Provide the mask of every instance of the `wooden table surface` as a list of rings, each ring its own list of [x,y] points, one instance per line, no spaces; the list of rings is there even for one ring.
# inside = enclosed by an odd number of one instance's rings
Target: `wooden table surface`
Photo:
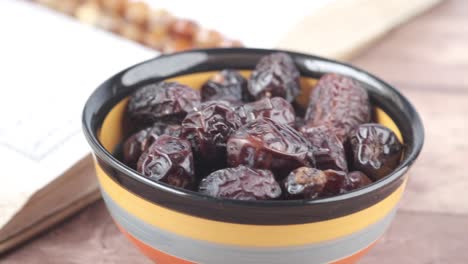
[[[430,11],[395,30],[379,41],[352,62],[356,65],[376,74],[397,87],[413,102],[423,118],[426,134],[426,144],[419,160],[412,170],[408,187],[395,220],[390,229],[377,245],[361,262],[365,264],[372,263],[389,264],[400,263],[408,264],[433,263],[445,263],[456,264],[468,263],[468,175],[463,167],[468,161],[468,0],[448,0]],[[150,263],[119,233],[106,210],[102,201],[98,201],[67,221],[1,259],[2,263]]]

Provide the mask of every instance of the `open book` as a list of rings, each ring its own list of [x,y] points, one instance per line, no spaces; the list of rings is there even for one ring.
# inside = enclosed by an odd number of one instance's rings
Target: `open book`
[[[108,33],[80,23],[71,18],[52,11],[28,1],[2,0],[0,4],[0,30],[2,37],[0,48],[0,83],[2,94],[0,133],[0,159],[3,171],[0,187],[0,254],[77,211],[99,197],[88,145],[81,133],[81,111],[87,98],[96,87],[108,77],[128,66],[158,55],[155,51]],[[224,34],[241,40],[245,45],[268,48],[278,47],[343,58],[408,18],[424,10],[439,0],[390,1],[382,0],[331,0],[298,2],[295,7],[288,7],[288,3],[272,8],[270,14],[261,10],[262,4],[236,2],[236,6],[219,8],[234,13],[213,16],[214,8],[199,8],[205,1],[147,1],[151,3],[160,3],[172,13],[197,20],[203,25],[219,30]],[[247,7],[255,9],[240,16],[236,15]]]
[[[70,214],[98,197],[97,186],[89,153],[89,147],[81,131],[81,114],[85,101],[94,89],[108,77],[128,66],[153,57],[159,54],[127,40],[82,24],[70,18],[29,2],[13,0],[1,0],[0,5],[0,31],[3,35],[0,47],[0,83],[3,101],[0,105],[1,120],[0,125],[0,159],[2,166],[2,184],[0,184],[0,252]]]

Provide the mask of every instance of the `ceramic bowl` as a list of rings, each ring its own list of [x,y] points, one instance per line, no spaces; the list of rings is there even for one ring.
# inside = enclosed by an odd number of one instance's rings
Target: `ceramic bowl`
[[[393,87],[376,77],[362,70],[347,64],[306,54],[289,52],[301,73],[302,92],[297,101],[306,105],[310,91],[319,77],[325,73],[333,72],[352,77],[359,82],[368,90],[372,104],[376,107],[376,120],[393,130],[405,145],[405,152],[400,165],[388,176],[363,188],[338,196],[316,200],[264,201],[240,201],[214,198],[149,180],[123,164],[112,155],[124,136],[123,120],[129,95],[140,85],[170,79],[186,84],[196,89],[216,71],[228,68],[240,70],[247,77],[260,58],[275,50],[247,49],[228,49],[196,50],[157,57],[131,67],[113,76],[98,87],[86,103],[83,114],[83,125],[84,133],[92,149],[98,178],[103,198],[110,213],[121,231],[145,254],[157,263],[185,264],[190,263],[224,264],[295,263],[353,263],[368,251],[388,228],[395,214],[397,204],[404,191],[407,180],[407,171],[416,159],[422,147],[424,138],[423,128],[419,115],[407,99]]]

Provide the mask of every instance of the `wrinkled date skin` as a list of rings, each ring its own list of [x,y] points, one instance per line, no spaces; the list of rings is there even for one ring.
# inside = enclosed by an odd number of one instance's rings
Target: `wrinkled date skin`
[[[351,147],[351,163],[354,170],[357,170],[361,171],[373,180],[378,180],[389,174],[398,166],[403,148],[396,136],[390,129],[378,124],[363,124],[353,130],[348,141]]]
[[[137,132],[132,135],[124,142],[123,147],[123,160],[125,164],[132,168],[136,169],[137,162],[142,153],[149,148],[150,145],[158,138],[159,134],[154,132],[151,128],[147,128]]]
[[[305,126],[301,127],[300,131],[302,134],[309,142],[313,148],[314,156],[316,163],[317,168],[324,170],[329,169],[341,171],[348,172],[348,168],[346,159],[345,150],[343,144],[336,136],[332,130],[325,126],[311,127],[313,126]]]
[[[157,126],[160,131],[160,135],[164,135],[163,134],[172,136],[176,137],[180,137],[181,129],[181,125],[177,124],[156,123],[155,123],[153,126],[153,130]]]
[[[322,76],[313,90],[310,97],[309,104],[305,117],[307,123],[312,126],[316,126],[325,125],[332,128],[340,141],[344,142],[350,131],[359,125],[370,121],[371,109],[367,91],[355,81],[347,77],[336,74],[327,74]]]
[[[254,102],[248,103],[240,107],[236,111],[240,117],[243,124],[262,118],[268,118],[276,122],[283,124],[287,124],[291,126],[295,126],[295,115],[293,107],[287,101],[280,97],[275,97],[273,98],[265,98]]]
[[[161,123],[155,123],[152,127],[146,128],[139,131],[133,134],[129,137],[125,141],[123,145],[123,162],[132,168],[136,169],[137,162],[142,153],[149,148],[150,145],[161,135],[165,134],[173,136],[178,137],[180,133],[180,125]]]
[[[214,74],[197,90],[176,82],[162,82],[143,85],[130,96],[122,126],[124,135],[130,135],[121,145],[116,154],[125,164],[136,170],[148,179],[199,192],[213,197],[242,200],[270,200],[317,199],[338,195],[362,188],[390,174],[399,164],[404,148],[391,130],[378,124],[370,123],[374,114],[365,85],[352,78],[333,73],[325,74],[319,79],[311,93],[307,105],[298,97],[301,93],[300,73],[292,56],[282,52],[275,52],[261,58],[249,78],[244,78],[241,70],[225,69]],[[185,29],[190,29],[190,23],[184,23]],[[303,89],[309,91],[309,85]]]
[[[354,171],[347,174],[347,182],[345,188],[348,192],[349,191],[363,187],[372,183],[372,181],[363,173],[359,171]]]
[[[151,130],[152,132],[158,135],[168,135],[176,137],[180,137],[181,127],[179,124],[166,123],[158,122],[156,124],[155,122],[151,128]]]
[[[270,169],[275,175],[280,180],[287,176],[290,171],[302,166],[315,166],[312,149],[306,139],[290,126],[284,124],[280,124],[269,119],[265,118],[250,122],[240,128],[229,138],[227,146],[228,160],[228,164],[233,167],[240,165],[245,165],[252,168],[263,169]]]
[[[201,89],[201,93],[202,101],[207,101],[222,100],[230,102],[234,104],[239,104],[250,101],[250,96],[247,89],[247,81],[238,71],[232,70],[224,70],[216,74],[203,85]]]
[[[240,120],[230,105],[221,101],[214,101],[201,104],[199,110],[189,113],[182,123],[181,133],[181,137],[186,139],[190,142],[196,158],[197,167],[209,172],[226,166],[226,145],[228,138],[240,127]]]
[[[227,168],[213,172],[201,181],[199,188],[199,192],[215,197],[242,200],[265,200],[276,199],[281,196],[281,188],[271,172],[267,170],[252,169],[245,166],[240,166],[232,168]]]
[[[292,103],[296,96],[298,96],[300,92],[300,79],[299,81],[300,74],[291,57],[284,53],[278,52],[262,57],[251,75],[248,87],[250,93],[256,100],[267,97],[281,97]]]
[[[284,192],[287,199],[313,199],[321,197],[326,197],[343,193],[345,192],[346,180],[346,173],[330,170],[320,170],[315,168],[305,167],[300,167],[291,172],[283,181]]]
[[[188,141],[167,135],[162,135],[154,141],[154,142],[141,156],[138,161],[137,170],[142,174],[152,180],[164,182],[174,186],[189,189],[193,189],[195,180],[194,171],[193,157],[190,144]]]
[[[129,118],[138,124],[143,124],[150,125],[156,121],[160,121],[178,123],[185,117],[187,113],[193,111],[200,103],[200,96],[199,92],[194,90],[187,86],[173,82],[159,82],[161,83],[147,85],[139,89],[131,96],[127,110]]]

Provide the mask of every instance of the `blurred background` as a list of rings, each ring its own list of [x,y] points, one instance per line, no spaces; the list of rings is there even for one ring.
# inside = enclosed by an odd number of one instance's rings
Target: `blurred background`
[[[360,0],[272,1],[193,1],[173,0],[169,1],[91,0],[0,0],[0,85],[2,93],[0,132],[0,159],[4,168],[0,190],[0,263],[149,263],[117,230],[100,199],[88,154],[89,148],[81,133],[80,115],[85,101],[92,91],[109,76],[131,65],[162,54],[199,48],[240,47],[279,48],[315,54],[347,61],[376,75],[400,89],[411,101],[422,116],[426,133],[426,143],[420,158],[411,171],[407,190],[391,228],[374,249],[359,263],[468,263],[468,176],[461,165],[468,160],[467,122],[468,78],[468,0],[416,0],[412,1]]]

